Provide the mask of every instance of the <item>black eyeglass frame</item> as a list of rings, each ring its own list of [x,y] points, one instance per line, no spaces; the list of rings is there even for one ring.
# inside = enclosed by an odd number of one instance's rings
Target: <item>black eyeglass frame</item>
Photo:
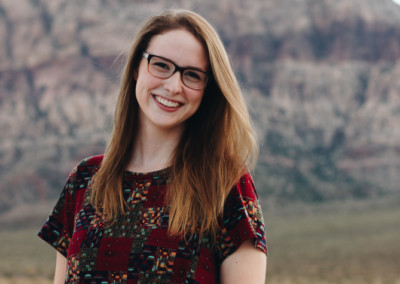
[[[169,59],[168,59],[164,57],[152,54],[150,54],[145,51],[142,53],[143,57],[147,59],[148,67],[148,72],[154,76],[161,79],[165,79],[169,78],[179,71],[180,73],[181,82],[187,87],[191,89],[197,90],[201,90],[204,89],[207,84],[209,77],[208,73],[201,70],[197,68],[191,67],[181,67]],[[171,63],[174,67],[173,71],[169,76],[165,77],[161,77],[154,74],[150,71],[150,59],[154,57],[159,58],[166,61]],[[190,86],[189,87],[183,78],[183,75],[186,70],[192,70],[198,72],[199,72],[205,75],[205,79],[203,84],[201,88],[194,88]]]

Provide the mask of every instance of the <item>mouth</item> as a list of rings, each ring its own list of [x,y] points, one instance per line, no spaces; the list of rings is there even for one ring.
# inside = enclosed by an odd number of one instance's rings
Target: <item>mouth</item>
[[[154,96],[155,100],[162,105],[169,108],[178,108],[181,104],[175,101],[168,100],[162,97],[155,95]]]

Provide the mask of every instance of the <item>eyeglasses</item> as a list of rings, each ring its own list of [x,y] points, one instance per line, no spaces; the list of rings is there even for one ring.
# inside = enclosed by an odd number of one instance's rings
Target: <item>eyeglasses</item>
[[[204,72],[198,69],[194,68],[186,68],[180,67],[170,60],[156,55],[150,54],[143,52],[143,57],[147,59],[148,63],[148,70],[153,76],[164,79],[168,78],[178,71],[180,71],[182,83],[189,88],[196,90],[200,90],[204,88],[207,83],[208,79],[208,75]]]

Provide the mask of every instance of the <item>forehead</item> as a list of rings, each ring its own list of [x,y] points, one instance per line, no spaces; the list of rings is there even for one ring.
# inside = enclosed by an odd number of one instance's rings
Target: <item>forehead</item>
[[[150,41],[147,50],[148,53],[164,57],[169,59],[181,66],[188,66],[200,68],[206,70],[208,66],[208,59],[207,54],[203,45],[192,33],[184,29],[174,29],[161,34],[155,35]]]

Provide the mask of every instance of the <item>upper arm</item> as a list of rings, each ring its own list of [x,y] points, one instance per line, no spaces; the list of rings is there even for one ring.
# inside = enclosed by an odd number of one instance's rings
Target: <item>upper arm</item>
[[[267,250],[264,221],[257,194],[251,176],[247,172],[239,181],[230,193],[225,203],[223,219],[223,233],[220,238],[219,253],[221,259],[220,278],[223,283],[265,283],[267,260],[266,254]]]
[[[65,257],[59,252],[57,250],[56,263],[54,280],[54,284],[61,284],[65,283],[66,274],[67,270],[67,261]]]
[[[220,275],[221,283],[265,283],[266,272],[267,264],[267,259],[266,255],[263,251],[258,248],[254,247],[252,240],[247,240],[232,254],[228,257],[222,262],[221,267]]]

